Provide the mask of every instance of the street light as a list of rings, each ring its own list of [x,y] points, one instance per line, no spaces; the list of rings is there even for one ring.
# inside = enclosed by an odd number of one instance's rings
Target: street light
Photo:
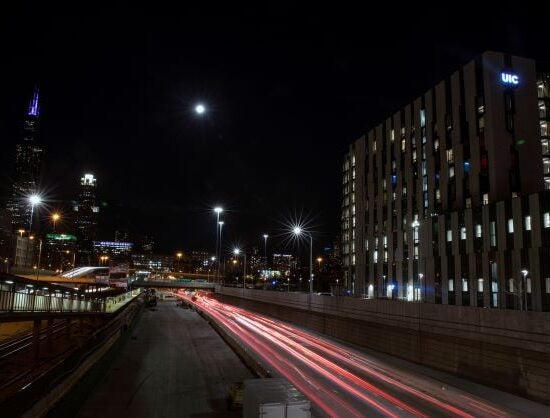
[[[526,312],[528,310],[527,297],[527,283],[526,278],[529,272],[525,269],[522,269],[521,271],[523,278],[523,289],[521,286],[520,288],[523,292],[523,296],[520,292],[520,300],[521,302],[523,298],[524,299],[525,307]]]
[[[217,270],[218,281],[219,283],[220,263],[221,256],[222,240],[222,231],[224,223],[224,221],[220,221],[218,222],[219,232],[219,245],[218,256],[217,261],[218,259]],[[224,258],[224,264],[225,262],[225,256]],[[225,265],[224,267],[224,273],[225,271]]]
[[[34,194],[29,197],[29,202],[31,206],[31,212],[29,224],[29,234],[32,230],[32,224],[34,211],[34,207],[38,205],[42,202],[42,200],[40,196],[36,194]]]
[[[312,252],[312,235],[309,233],[305,231],[299,226],[295,226],[292,230],[293,233],[298,237],[302,235],[302,234],[308,236],[310,240],[310,264],[309,262],[310,268],[310,279],[309,283],[310,293],[313,293],[313,283]]]
[[[181,270],[181,258],[183,257],[183,253],[182,252],[178,252],[176,255],[178,262],[178,263],[177,267],[180,272]]]
[[[22,234],[26,231],[23,229],[19,229],[18,232],[19,232],[21,237],[24,235]]]
[[[267,240],[269,236],[268,234],[263,234],[264,242],[264,252],[265,264],[264,268],[267,272],[267,266],[268,262],[267,261]]]
[[[220,255],[221,255],[219,251],[221,238],[220,214],[221,213],[223,212],[223,208],[218,206],[214,208],[214,212],[216,213],[216,248],[215,255],[218,262],[216,277],[216,281],[219,281],[219,263]]]
[[[318,262],[318,268],[320,272],[321,269],[321,264],[323,260],[321,257],[319,257],[315,260]]]
[[[247,252],[243,251],[244,262],[243,267],[243,294],[244,296],[244,291],[246,284],[246,253]],[[235,248],[233,251],[234,255],[238,257],[241,252],[241,251],[239,248]]]
[[[57,222],[61,217],[59,213],[53,213],[51,217],[53,222],[53,230],[55,233],[56,229],[56,224]]]

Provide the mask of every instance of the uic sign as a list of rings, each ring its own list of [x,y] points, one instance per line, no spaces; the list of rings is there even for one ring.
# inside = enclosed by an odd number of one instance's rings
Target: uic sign
[[[518,85],[519,83],[519,77],[515,74],[502,72],[501,75],[501,79],[503,83],[507,84]]]

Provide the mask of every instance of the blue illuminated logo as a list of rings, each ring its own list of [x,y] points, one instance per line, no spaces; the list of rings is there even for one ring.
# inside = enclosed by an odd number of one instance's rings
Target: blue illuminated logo
[[[514,85],[518,85],[519,83],[519,76],[515,74],[503,72],[501,74],[501,81],[505,84]]]

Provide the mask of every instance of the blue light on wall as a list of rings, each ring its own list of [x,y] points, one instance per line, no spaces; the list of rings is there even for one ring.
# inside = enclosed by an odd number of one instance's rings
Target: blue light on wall
[[[501,80],[504,84],[511,85],[518,85],[519,83],[519,76],[515,74],[511,73],[503,72],[501,74]]]
[[[392,175],[391,178],[392,184],[395,185],[396,185],[397,181],[397,175]]]
[[[470,163],[469,161],[465,161],[464,164],[464,171],[465,173],[469,173],[470,169]]]

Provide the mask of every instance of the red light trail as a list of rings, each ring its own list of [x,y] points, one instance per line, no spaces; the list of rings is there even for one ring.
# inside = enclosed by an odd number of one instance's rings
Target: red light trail
[[[315,411],[331,416],[345,417],[378,416],[398,417],[403,416],[426,417],[430,416],[475,417],[502,417],[510,415],[496,405],[455,388],[442,388],[440,382],[420,375],[415,375],[383,362],[374,360],[366,355],[304,330],[274,319],[230,305],[222,303],[206,295],[199,295],[193,300],[180,291],[177,295],[196,305],[258,359],[264,367],[287,379],[311,400]]]

